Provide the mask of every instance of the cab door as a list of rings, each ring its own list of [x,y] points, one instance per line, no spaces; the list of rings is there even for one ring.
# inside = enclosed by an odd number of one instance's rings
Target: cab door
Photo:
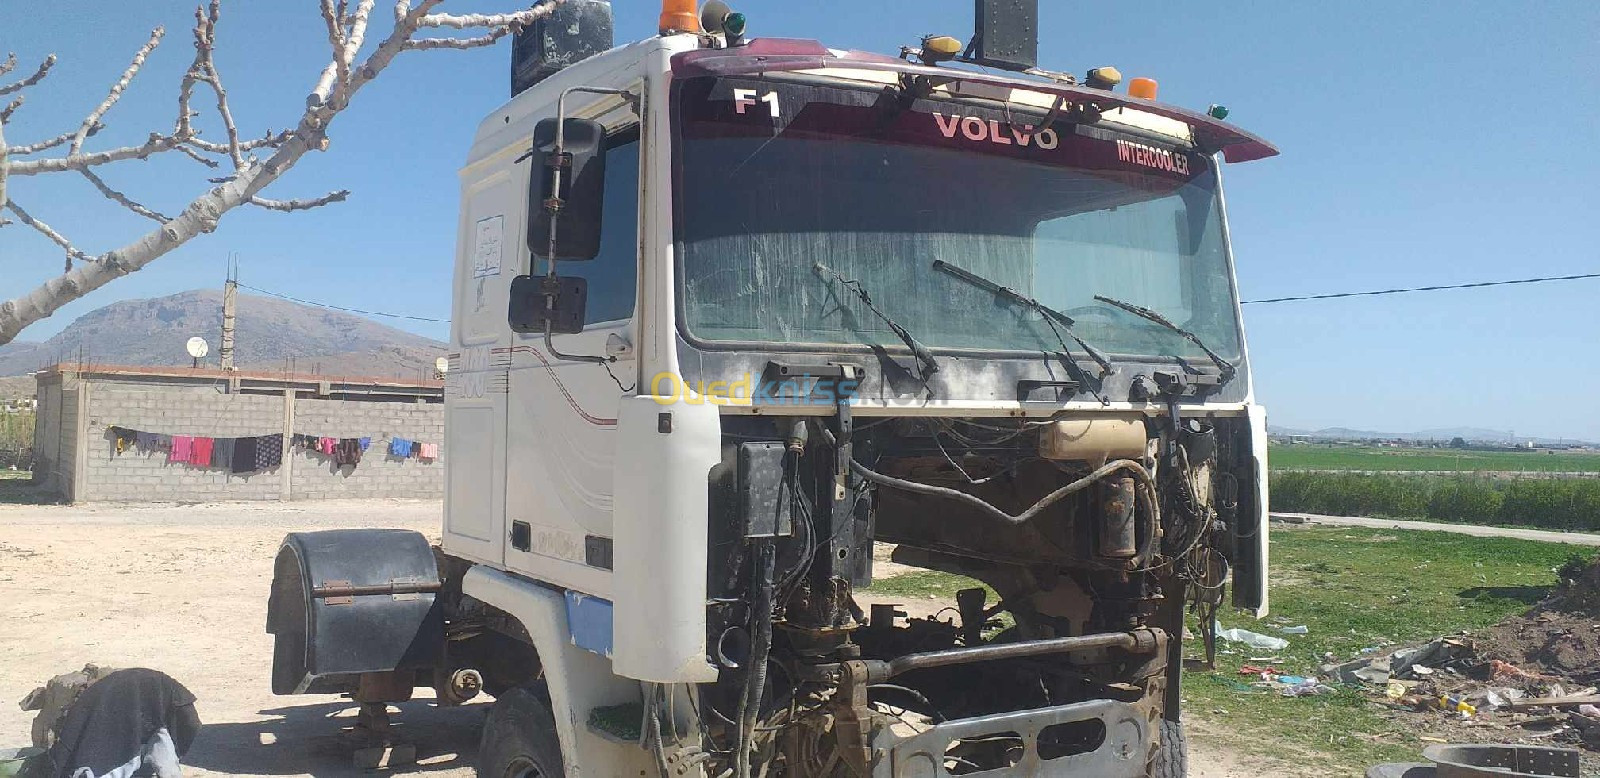
[[[610,597],[613,486],[617,419],[621,397],[635,393],[639,377],[633,344],[637,342],[636,312],[640,256],[641,149],[639,119],[613,97],[584,108],[569,106],[569,115],[600,116],[607,127],[605,191],[600,252],[594,260],[557,263],[559,275],[582,277],[589,283],[583,332],[553,335],[551,350],[541,334],[514,334],[510,379],[508,468],[505,480],[507,518],[514,535],[524,541],[507,546],[505,564],[508,569],[600,597]],[[562,358],[561,354],[616,357],[609,365]],[[543,260],[533,263],[535,273],[543,272]]]
[[[452,348],[446,378],[446,490],[444,528],[444,548],[456,555],[495,565],[502,564],[506,532],[505,491],[507,396],[511,338],[505,315],[510,283],[516,269],[514,248],[521,198],[508,155],[504,164],[479,165],[464,172],[453,307]]]

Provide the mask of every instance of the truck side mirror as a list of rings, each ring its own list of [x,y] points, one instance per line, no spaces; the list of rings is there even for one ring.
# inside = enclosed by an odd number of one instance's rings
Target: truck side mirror
[[[586,311],[587,280],[579,277],[518,275],[514,278],[511,285],[509,299],[508,321],[513,332],[524,334],[544,334],[547,328],[553,334],[575,334],[583,331]]]
[[[606,132],[602,123],[586,119],[565,119],[561,140],[562,152],[556,153],[558,120],[550,117],[539,122],[534,131],[533,144],[543,165],[529,179],[527,244],[530,252],[548,260],[583,261],[595,259],[600,249],[605,176]],[[550,240],[552,228],[557,236],[552,258]],[[558,177],[560,181],[559,193],[553,185]],[[556,202],[556,209],[552,212],[551,203]]]

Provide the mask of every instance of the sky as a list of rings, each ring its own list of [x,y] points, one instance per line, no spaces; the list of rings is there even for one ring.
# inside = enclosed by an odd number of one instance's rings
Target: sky
[[[1525,4],[1467,0],[1444,3],[1347,2],[1071,3],[1042,1],[1040,65],[1079,74],[1101,64],[1160,81],[1162,101],[1201,110],[1213,102],[1229,106],[1230,120],[1277,143],[1283,155],[1224,169],[1239,284],[1245,299],[1600,271],[1600,3],[1582,0]],[[293,216],[239,208],[216,231],[72,304],[23,333],[22,340],[44,340],[83,313],[111,302],[222,285],[228,255],[239,255],[243,283],[326,303],[447,319],[457,214],[457,171],[479,120],[508,98],[509,43],[487,49],[405,53],[332,124],[330,150],[309,156],[265,194],[304,198],[342,187],[353,191],[347,203]],[[1600,440],[1600,279],[1576,282],[1244,307],[1257,393],[1275,425],[1305,428],[1342,426],[1400,432],[1448,426],[1489,427],[1530,435]],[[71,0],[29,5],[0,4],[0,51],[16,51],[25,71],[50,51],[61,61],[5,130],[13,145],[75,128],[158,23],[169,33],[89,149],[171,128],[178,79],[189,61],[193,6],[183,2]],[[326,38],[315,2],[224,2],[218,60],[241,130],[254,135],[291,123],[326,59]],[[966,38],[972,30],[971,0],[863,0],[823,3],[741,0],[753,36],[817,38],[832,46],[892,53],[931,32]],[[81,180],[12,179],[11,197],[94,254],[128,242],[152,224],[109,203]],[[109,182],[159,210],[175,212],[202,190],[208,171],[183,158],[121,163],[103,171]],[[14,297],[62,269],[61,252],[15,225],[0,231],[0,297]],[[654,34],[657,3],[615,0],[619,42]],[[505,0],[452,0],[448,10],[510,10]],[[384,320],[424,335],[446,339],[448,325]]]

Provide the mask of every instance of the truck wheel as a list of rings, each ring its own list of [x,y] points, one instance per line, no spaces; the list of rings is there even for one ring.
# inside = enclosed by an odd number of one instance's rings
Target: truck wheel
[[[565,773],[553,715],[539,693],[538,686],[521,686],[507,692],[495,702],[484,724],[479,750],[477,774],[480,778],[561,778]]]
[[[1182,723],[1163,719],[1160,723],[1160,744],[1149,764],[1148,775],[1152,778],[1187,778],[1187,745],[1186,736]]]

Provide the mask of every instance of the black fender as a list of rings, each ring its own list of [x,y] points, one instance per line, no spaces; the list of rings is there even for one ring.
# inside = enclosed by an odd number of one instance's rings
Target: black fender
[[[266,627],[274,635],[273,694],[337,693],[355,691],[363,674],[408,670],[428,670],[440,663],[444,646],[444,620],[439,569],[432,547],[420,532],[391,529],[351,529],[288,534],[276,557]]]

